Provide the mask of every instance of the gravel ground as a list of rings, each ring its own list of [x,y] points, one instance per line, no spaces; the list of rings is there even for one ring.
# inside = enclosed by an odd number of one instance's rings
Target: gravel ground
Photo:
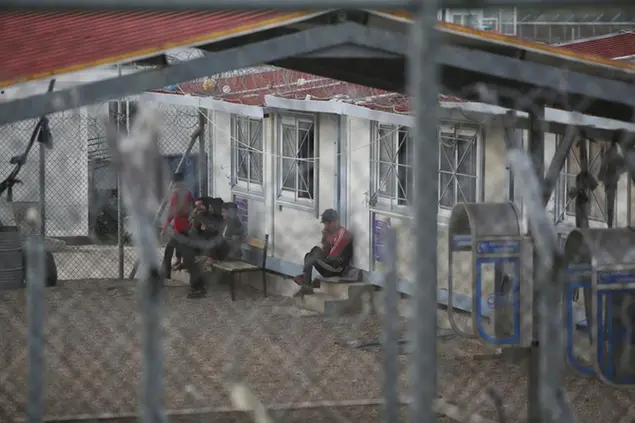
[[[174,281],[166,290],[164,329],[165,333],[165,395],[167,408],[171,410],[197,409],[207,407],[231,408],[226,388],[236,381],[245,382],[264,404],[285,404],[309,401],[347,401],[381,399],[381,357],[378,348],[355,349],[352,344],[379,340],[380,323],[377,317],[325,317],[297,309],[291,299],[278,297],[262,298],[261,293],[245,287],[238,290],[238,301],[231,303],[226,287],[216,287],[202,300],[185,299],[187,288]],[[46,412],[48,416],[123,415],[114,422],[134,421],[122,417],[136,412],[141,365],[138,307],[135,289],[128,281],[72,281],[47,291],[47,315],[45,360]],[[483,354],[488,351],[473,342],[442,335],[439,340],[439,392],[447,400],[462,406],[469,406],[486,417],[495,419],[496,415],[484,394],[489,386],[502,394],[510,421],[525,420],[526,364],[500,359],[475,359],[473,354]],[[0,292],[0,422],[12,422],[24,416],[27,395],[26,378],[26,302],[22,291]],[[567,376],[567,392],[581,423],[617,422],[635,398],[630,392],[615,390],[596,381],[571,374]],[[325,407],[287,412],[280,421],[379,421],[382,409],[376,405],[331,408]],[[216,418],[206,417],[204,421],[249,422],[244,415],[213,413]],[[400,390],[405,395],[408,391],[406,356],[400,356]],[[175,417],[170,420],[180,422],[199,421],[193,417]]]

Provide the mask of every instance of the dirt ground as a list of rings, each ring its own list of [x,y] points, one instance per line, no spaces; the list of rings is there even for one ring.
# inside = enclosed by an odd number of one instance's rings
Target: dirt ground
[[[245,287],[238,289],[238,301],[231,302],[226,286],[214,286],[205,300],[186,299],[187,287],[175,281],[165,290],[164,329],[164,382],[166,409],[181,415],[169,419],[176,422],[203,421],[246,422],[250,419],[243,414],[219,412],[232,406],[227,390],[235,382],[244,382],[262,402],[267,405],[317,403],[316,407],[276,413],[279,422],[381,421],[381,352],[377,347],[355,348],[359,343],[379,341],[381,324],[377,316],[326,317],[298,309],[292,299],[279,297],[263,299],[260,292]],[[130,281],[71,281],[47,291],[45,370],[46,412],[48,417],[111,416],[111,422],[129,422],[137,411],[142,359],[136,290]],[[438,391],[446,400],[471,409],[490,419],[496,419],[495,410],[487,400],[478,405],[488,386],[501,393],[509,421],[523,421],[526,415],[526,364],[497,359],[474,359],[473,355],[487,352],[481,346],[441,331],[438,338]],[[25,416],[27,397],[26,301],[22,291],[0,292],[0,422],[21,421]],[[568,396],[581,423],[614,422],[624,416],[635,395],[608,387],[593,379],[583,378],[570,373],[566,380]],[[409,394],[405,352],[400,358],[400,393]],[[193,412],[202,409],[210,411],[205,418],[191,416]],[[329,402],[349,401],[350,405],[337,407],[327,406]]]

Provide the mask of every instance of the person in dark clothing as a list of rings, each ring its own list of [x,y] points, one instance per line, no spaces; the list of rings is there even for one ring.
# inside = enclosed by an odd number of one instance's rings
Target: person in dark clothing
[[[209,255],[213,261],[230,260],[239,260],[243,257],[241,248],[244,235],[244,228],[238,216],[238,211],[237,206],[234,202],[223,203],[221,213],[222,213],[223,223],[221,230],[217,238],[218,242],[209,250]]]
[[[300,290],[294,296],[301,296],[313,294],[313,286],[312,271],[314,267],[323,277],[330,277],[341,276],[350,264],[353,256],[353,237],[351,232],[339,224],[339,214],[333,209],[327,209],[322,213],[321,220],[324,225],[322,236],[322,247],[314,247],[310,252],[305,255],[303,273],[295,277],[294,280],[300,286]]]
[[[224,223],[221,211],[223,202],[221,198],[201,197],[195,201],[195,207],[190,216],[191,229],[190,230],[190,237],[197,256],[209,256],[210,246],[219,235]]]
[[[171,275],[172,259],[176,249],[177,261],[174,266],[176,268],[182,268],[184,264],[182,257],[182,253],[179,239],[187,237],[191,226],[189,218],[194,202],[192,192],[183,184],[184,176],[182,173],[175,173],[173,181],[173,191],[169,200],[167,217],[163,224],[161,233],[163,234],[169,225],[172,224],[174,234],[167,243],[164,253],[163,266],[165,275]]]
[[[192,243],[191,247],[185,250],[187,258],[191,254],[195,255],[201,252],[208,256],[210,261],[228,260],[226,259],[239,260],[242,255],[241,247],[244,233],[243,227],[237,215],[237,206],[233,203],[223,203],[222,208],[223,224],[219,231],[214,228],[205,227],[203,223],[203,231],[205,238],[200,238]],[[190,267],[188,258],[188,268],[190,275],[190,282],[192,289],[189,295],[190,298],[198,298],[205,296],[205,281],[203,277],[201,266],[197,263]],[[212,236],[206,236],[211,233],[215,235]]]

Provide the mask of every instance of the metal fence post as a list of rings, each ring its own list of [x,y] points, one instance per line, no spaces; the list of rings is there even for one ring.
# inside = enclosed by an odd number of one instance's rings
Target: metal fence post
[[[538,328],[541,324],[541,315],[539,306],[542,293],[538,278],[544,273],[539,267],[540,260],[538,251],[534,249],[534,263],[533,276],[534,280],[533,293],[533,325],[534,331],[532,344],[530,348],[528,383],[528,423],[540,423],[541,421],[539,397],[540,377],[539,365],[540,347],[538,340]],[[529,115],[528,148],[533,167],[541,189],[543,188],[544,180],[544,156],[545,152],[544,133],[542,128],[544,116],[544,107],[537,111],[530,111]]]
[[[118,262],[118,279],[124,279],[124,225],[123,220],[124,216],[123,199],[122,191],[123,189],[121,177],[119,170],[116,171],[117,179],[117,240]],[[121,130],[121,124],[119,118],[121,115],[121,102],[117,101],[117,111],[118,117],[116,122],[118,134]],[[129,103],[126,101],[126,132],[128,135],[130,128],[129,129],[128,109]],[[119,73],[121,73],[120,65],[118,67]]]
[[[175,173],[181,172],[184,166],[186,158],[191,152],[194,145],[198,139],[201,130],[200,126],[191,136],[188,146],[185,151],[182,155],[180,160],[174,172]],[[160,220],[162,214],[166,207],[168,202],[168,198],[164,198],[160,206],[155,215],[153,226]],[[139,259],[137,259],[128,277],[131,280],[135,278],[139,265]]]
[[[397,288],[397,236],[394,228],[389,228],[386,232],[384,248],[386,258],[383,289],[384,295],[384,321],[382,327],[383,379],[384,409],[384,418],[386,423],[395,423],[399,421],[398,371],[398,353],[399,319],[398,303],[399,295]]]
[[[200,132],[198,137],[199,147],[199,184],[200,196],[209,196],[208,181],[208,164],[206,148],[206,141],[205,137],[206,133],[207,117],[207,109],[203,108],[199,108],[199,124]]]
[[[410,324],[414,346],[411,356],[412,364],[412,401],[410,422],[436,423],[436,415],[434,405],[437,393],[437,362],[436,339],[437,311],[437,245],[438,229],[437,225],[438,205],[438,155],[439,147],[437,130],[438,84],[439,78],[437,60],[437,53],[439,46],[438,35],[435,28],[437,23],[438,0],[420,0],[416,18],[411,29],[411,52],[409,74],[410,92],[415,101],[415,134],[414,138],[415,162],[415,182],[414,217],[418,227],[415,236],[415,273],[413,303],[414,312]]]
[[[40,233],[44,238],[46,235],[46,147],[43,143],[39,143],[39,205],[40,211],[39,215],[40,223]]]
[[[124,266],[125,262],[124,245],[124,225],[123,220],[124,216],[123,195],[122,193],[123,187],[121,176],[118,168],[116,168],[117,186],[117,240],[118,262],[118,279],[124,279]],[[130,129],[129,115],[128,110],[129,103],[126,101],[127,112],[126,115],[126,133],[129,133]],[[119,118],[121,111],[121,102],[117,101],[117,113]],[[117,64],[117,70],[120,77],[121,75],[121,65]],[[117,121],[117,130],[120,131],[120,123],[118,118]]]
[[[108,127],[107,141],[118,170],[131,220],[131,228],[139,260],[141,272],[138,288],[140,297],[142,332],[142,361],[143,365],[140,399],[141,418],[144,423],[165,423],[163,373],[163,350],[161,328],[161,318],[163,309],[162,294],[164,281],[161,272],[161,263],[157,257],[158,241],[153,223],[153,214],[152,205],[160,201],[164,194],[164,189],[157,186],[157,175],[161,174],[163,164],[158,145],[158,132],[152,125],[153,119],[150,114],[140,114],[139,119],[141,123],[137,132],[132,135],[144,141],[124,147],[124,151],[120,150],[120,133],[116,128]],[[130,157],[143,159],[131,161]]]
[[[124,271],[125,258],[124,249],[124,225],[123,221],[124,215],[123,210],[122,187],[122,183],[119,171],[117,169],[117,190],[118,194],[117,199],[117,239],[118,261],[118,279],[124,279],[125,276]]]
[[[27,283],[28,327],[28,423],[42,423],[44,419],[45,396],[43,379],[44,371],[44,321],[46,303],[45,298],[45,257],[43,239],[42,235],[34,235],[27,243],[26,249],[27,259],[26,277]]]

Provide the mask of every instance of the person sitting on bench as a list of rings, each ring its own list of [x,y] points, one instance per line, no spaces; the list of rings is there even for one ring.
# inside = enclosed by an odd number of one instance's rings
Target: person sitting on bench
[[[339,214],[333,209],[326,209],[321,216],[321,221],[324,225],[322,236],[322,247],[314,247],[310,252],[305,255],[303,273],[295,277],[294,280],[300,286],[300,290],[295,294],[295,297],[313,294],[313,290],[312,269],[314,268],[324,277],[332,277],[341,276],[350,264],[353,256],[353,237],[351,232],[339,224]]]
[[[243,256],[241,249],[244,231],[243,226],[237,215],[237,206],[233,203],[223,203],[222,208],[223,224],[222,228],[211,237],[199,238],[194,241],[193,245],[202,240],[200,248],[188,245],[184,246],[183,250],[187,268],[190,273],[190,282],[191,290],[187,297],[191,298],[200,298],[205,296],[206,292],[206,282],[200,264],[195,262],[195,256],[202,252],[209,257],[212,262],[225,259],[238,260]],[[204,234],[214,233],[217,229],[207,226],[204,220],[201,225]],[[207,223],[213,225],[214,223],[208,220]]]
[[[240,260],[242,257],[242,244],[244,236],[244,228],[237,214],[238,210],[236,204],[232,202],[222,204],[222,210],[223,224],[221,231],[217,237],[217,241],[208,253],[212,262],[226,260]]]
[[[222,199],[209,197],[199,197],[195,203],[195,207],[190,216],[191,229],[190,230],[190,236],[193,241],[193,247],[197,256],[209,256],[209,251],[214,241],[219,235],[224,222],[221,213]]]

